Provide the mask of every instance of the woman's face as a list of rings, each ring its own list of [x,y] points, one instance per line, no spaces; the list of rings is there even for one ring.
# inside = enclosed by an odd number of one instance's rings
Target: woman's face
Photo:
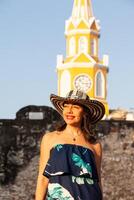
[[[76,104],[65,103],[64,105],[63,112],[63,118],[66,123],[66,124],[73,125],[78,125],[78,127],[81,123],[82,118],[84,113],[84,111],[83,107]]]

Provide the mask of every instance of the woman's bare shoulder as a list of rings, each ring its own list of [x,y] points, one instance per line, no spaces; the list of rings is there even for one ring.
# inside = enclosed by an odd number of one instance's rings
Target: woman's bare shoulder
[[[96,153],[100,153],[101,155],[102,151],[102,145],[100,141],[98,139],[92,146],[93,148]]]
[[[53,142],[57,136],[57,131],[53,131],[51,132],[44,133],[44,135],[43,135],[41,143],[44,145],[46,145],[50,147],[50,149],[53,144]]]
[[[101,146],[101,141],[98,139],[92,144],[96,147],[97,146]]]
[[[50,131],[52,132],[48,132],[44,133],[43,137],[48,138],[50,138],[55,135],[57,131]]]

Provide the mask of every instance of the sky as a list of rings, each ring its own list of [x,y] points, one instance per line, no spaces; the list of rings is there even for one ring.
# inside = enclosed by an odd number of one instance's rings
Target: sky
[[[60,0],[56,1],[52,0],[0,0],[0,119],[10,119],[15,118],[16,112],[21,108],[28,105],[42,105],[51,106],[49,99],[50,93],[57,94],[56,58],[58,54],[63,54],[65,58],[65,39],[64,35],[65,27],[65,21],[71,16],[73,4],[73,0]],[[105,53],[109,55],[108,93],[107,100],[111,109],[121,108],[129,110],[134,108],[134,94],[133,90],[134,82],[134,20],[134,4],[133,0],[120,0],[116,1],[110,0],[92,0],[93,12],[95,17],[100,20],[101,32],[99,54],[100,60]]]

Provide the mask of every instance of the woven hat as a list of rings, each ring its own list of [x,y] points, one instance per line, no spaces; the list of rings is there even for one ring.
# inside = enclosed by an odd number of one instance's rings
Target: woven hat
[[[50,99],[52,103],[56,109],[59,113],[61,115],[62,115],[64,104],[65,103],[77,104],[83,106],[87,108],[88,112],[87,111],[88,117],[88,122],[91,122],[89,123],[94,124],[101,120],[105,113],[105,109],[104,105],[100,102],[96,100],[91,100],[87,94],[82,91],[78,90],[72,90],[65,96],[67,97],[61,97],[54,94],[52,94],[50,95]]]

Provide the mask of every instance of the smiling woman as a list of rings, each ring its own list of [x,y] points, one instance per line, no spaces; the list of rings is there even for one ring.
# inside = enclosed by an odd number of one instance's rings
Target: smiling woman
[[[69,104],[65,103],[64,105],[63,112],[63,118],[66,124],[70,125],[71,126],[79,127],[81,126],[81,122],[83,117],[84,111],[83,107],[80,106],[76,104]],[[72,132],[73,141],[77,141],[76,140],[78,134],[78,132],[77,130],[76,134]]]
[[[80,106],[76,104],[66,104],[68,103],[64,104],[63,112],[63,116],[64,120],[66,123],[67,124],[69,123],[73,125],[74,124],[75,126],[79,126],[81,125],[81,121],[83,116],[83,108]]]
[[[56,109],[61,115],[64,121],[64,125],[57,130],[53,132],[45,134],[43,137],[41,145],[39,172],[37,183],[36,194],[36,200],[63,199],[67,199],[74,200],[78,199],[89,200],[102,200],[101,171],[102,148],[100,142],[96,138],[96,137],[90,128],[91,124],[95,124],[103,118],[105,111],[103,104],[95,100],[91,100],[84,92],[76,90],[72,90],[67,94],[66,98],[60,97],[53,94],[50,97],[50,99]]]

